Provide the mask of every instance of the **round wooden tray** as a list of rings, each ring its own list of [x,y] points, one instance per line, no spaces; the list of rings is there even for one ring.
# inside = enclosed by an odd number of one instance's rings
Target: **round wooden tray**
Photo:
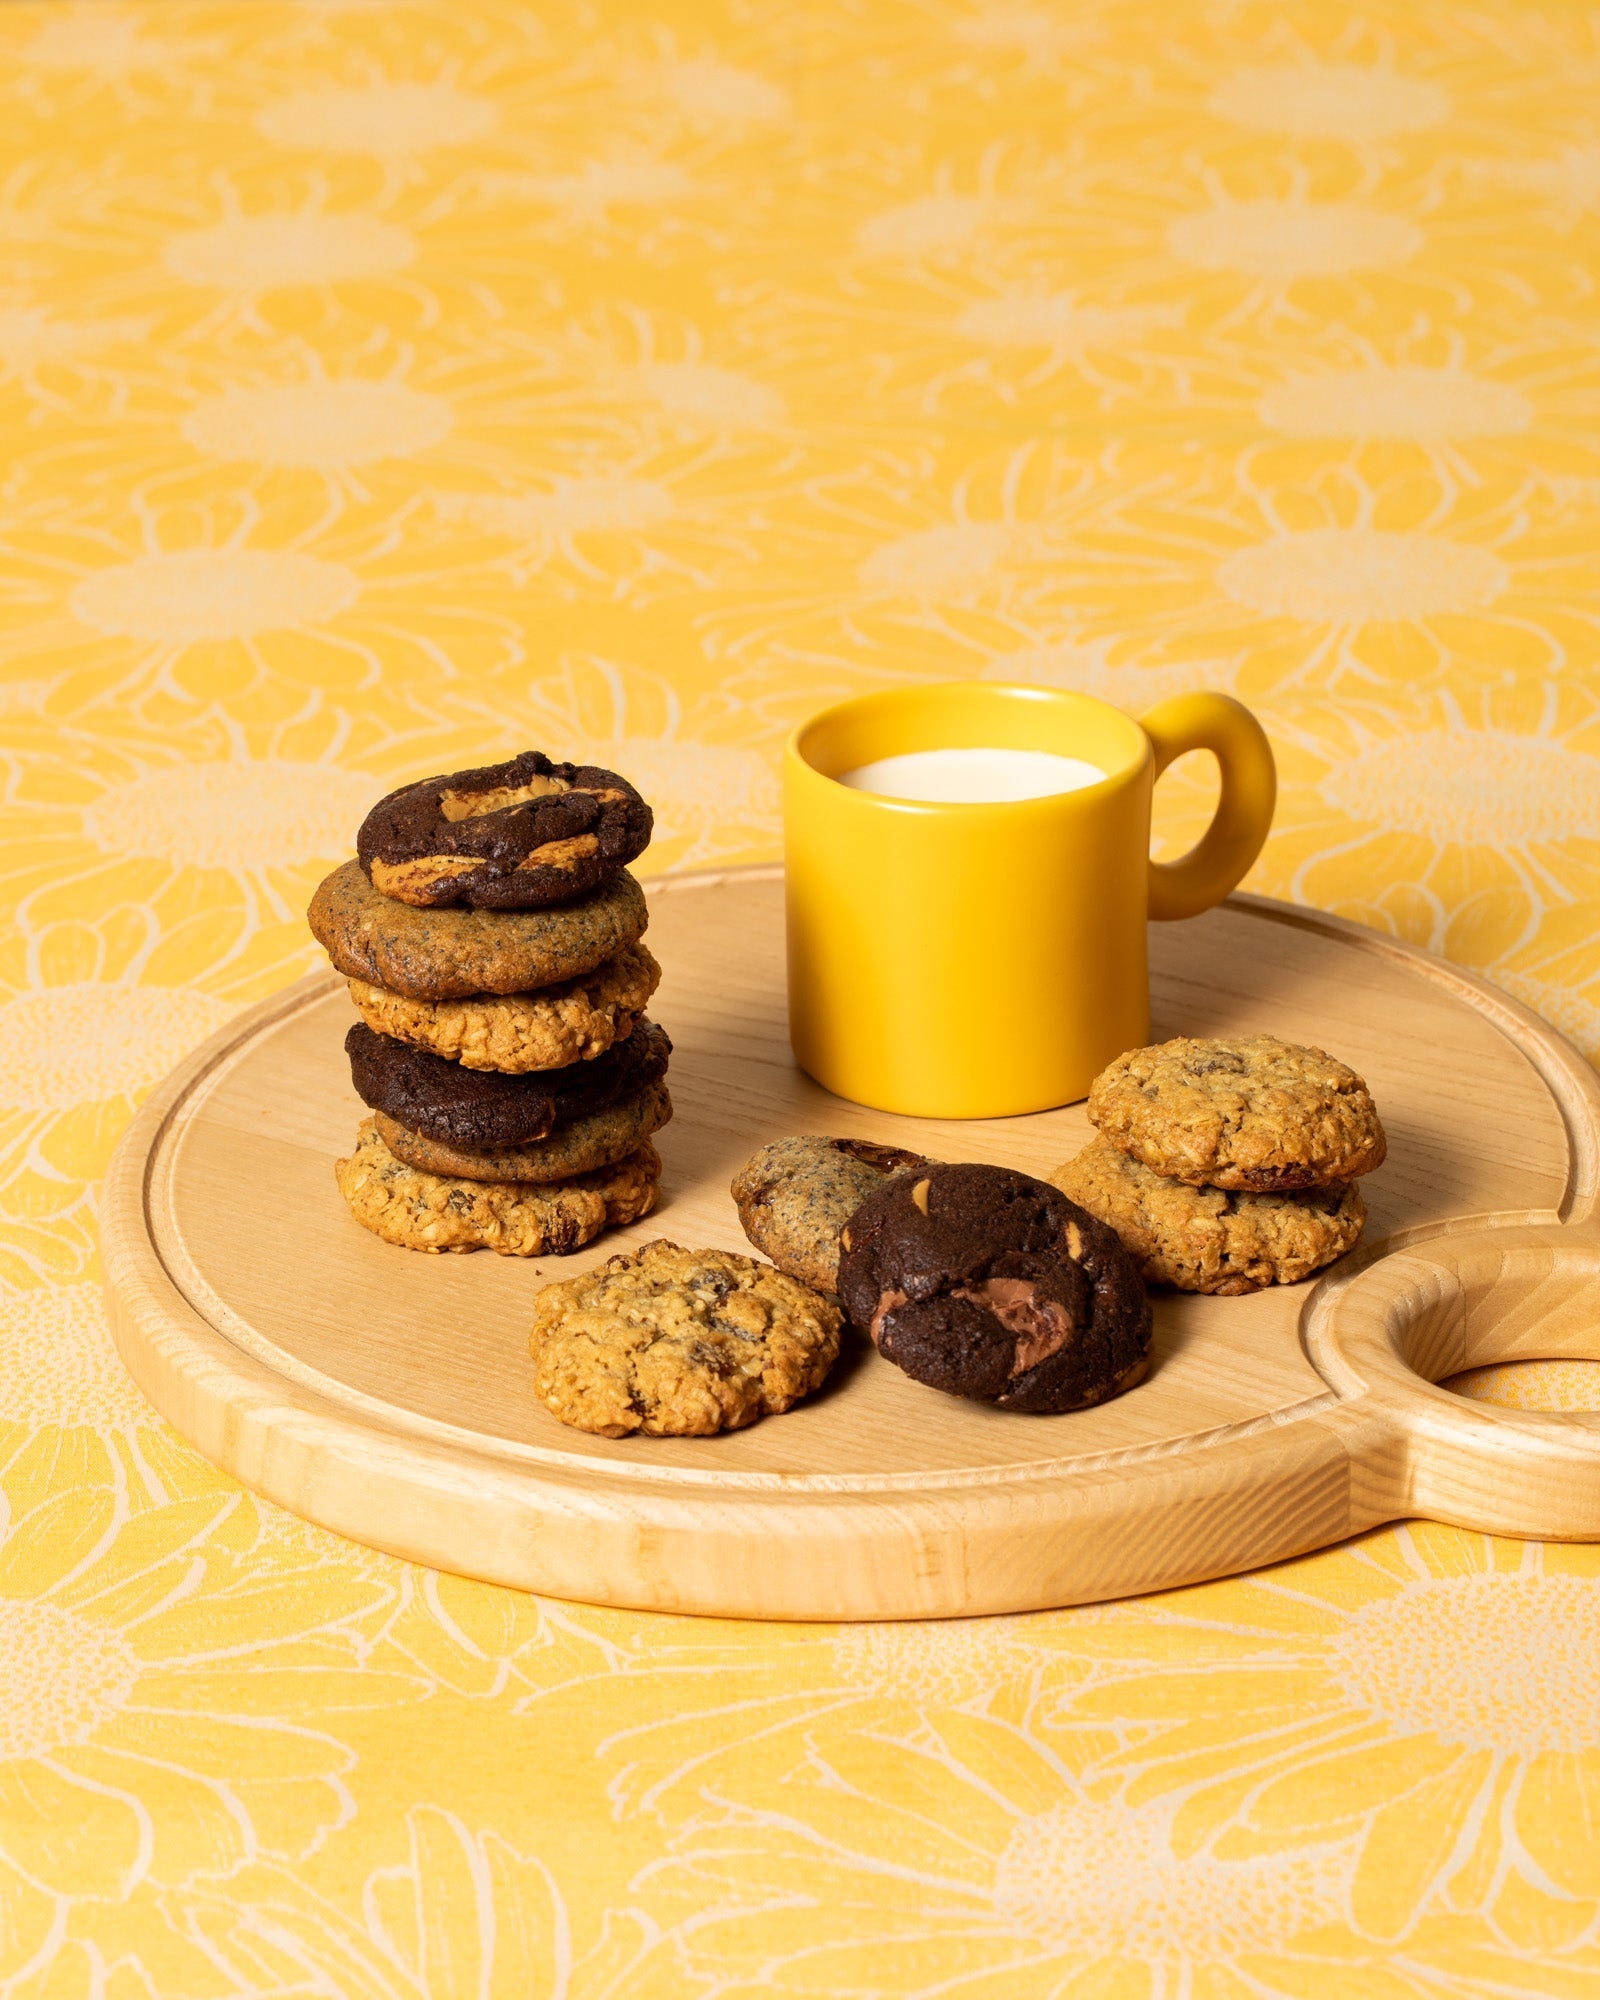
[[[755,869],[653,883],[650,940],[665,970],[654,1012],[675,1038],[662,1203],[654,1216],[565,1260],[416,1255],[385,1245],[353,1223],[330,1171],[362,1116],[341,1048],[352,1011],[341,979],[316,974],[249,1012],[185,1063],[140,1112],[116,1157],[104,1197],[104,1257],[113,1328],[126,1363],[155,1406],[206,1455],[259,1492],[336,1531],[426,1564],[558,1596],[677,1611],[816,1620],[943,1616],[1062,1605],[1186,1583],[1295,1554],[1409,1513],[1515,1534],[1600,1538],[1600,1419],[1507,1411],[1464,1402],[1431,1383],[1457,1369],[1513,1355],[1595,1354],[1600,1086],[1582,1058],[1533,1015],[1494,989],[1409,947],[1311,912],[1243,896],[1198,920],[1152,927],[1154,1034],[1268,1031],[1330,1047],[1369,1077],[1391,1137],[1388,1163],[1368,1181],[1369,1243],[1321,1281],[1230,1299],[1157,1295],[1155,1367],[1143,1385],[1108,1406],[1060,1418],[1013,1415],[927,1391],[856,1342],[821,1393],[788,1415],[717,1439],[608,1441],[564,1428],[534,1400],[525,1337],[537,1287],[649,1237],[744,1248],[727,1182],[755,1147],[786,1132],[837,1131],[1047,1173],[1088,1138],[1082,1106],[1000,1122],[918,1121],[873,1113],[831,1098],[794,1068],[785,1033],[780,873]]]

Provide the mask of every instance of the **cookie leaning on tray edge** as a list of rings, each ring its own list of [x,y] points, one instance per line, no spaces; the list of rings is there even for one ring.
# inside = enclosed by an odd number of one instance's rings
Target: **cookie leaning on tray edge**
[[[1005,1167],[942,1161],[866,1140],[800,1134],[761,1147],[730,1188],[747,1238],[769,1261],[657,1240],[535,1293],[531,1343],[537,1396],[563,1423],[604,1436],[708,1436],[784,1412],[824,1383],[848,1322],[915,1383],[1003,1410],[1060,1415],[1122,1395],[1148,1372],[1152,1323],[1146,1285],[1234,1295],[1304,1279],[1355,1247],[1366,1219],[1357,1179],[1383,1162],[1384,1130],[1363,1079],[1325,1051],[1258,1035],[1228,1039],[1182,1038],[1122,1054],[1093,1081],[1086,1110],[1099,1135],[1045,1181]],[[358,855],[319,885],[308,916],[362,1017],[346,1039],[355,1090],[372,1111],[334,1175],[355,1220],[390,1244],[435,1254],[487,1248],[508,1256],[564,1255],[652,1211],[662,1170],[652,1138],[671,1117],[668,1035],[644,1014],[661,974],[642,939],[649,911],[627,867],[649,841],[651,808],[618,774],[526,752],[501,764],[423,780],[380,799],[358,832]]]
[[[597,767],[558,763],[532,750],[500,764],[420,780],[379,799],[356,834],[357,856],[321,883],[307,912],[311,929],[347,981],[361,1020],[346,1037],[354,1087],[374,1114],[361,1125],[353,1153],[335,1164],[337,1184],[356,1221],[390,1244],[434,1254],[482,1249],[520,1258],[566,1253],[652,1210],[662,1167],[651,1139],[673,1112],[664,1082],[671,1042],[643,1013],[660,971],[641,939],[649,918],[643,894],[625,867],[650,840],[651,809],[626,779]]]

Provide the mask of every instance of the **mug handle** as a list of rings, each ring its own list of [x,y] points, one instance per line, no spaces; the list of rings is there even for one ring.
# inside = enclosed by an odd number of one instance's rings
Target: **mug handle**
[[[1217,693],[1204,692],[1177,696],[1157,705],[1139,720],[1153,747],[1155,778],[1180,756],[1198,748],[1214,752],[1221,770],[1221,796],[1211,824],[1198,843],[1175,863],[1149,863],[1149,917],[1159,921],[1194,916],[1218,903],[1235,888],[1258,856],[1272,824],[1276,793],[1276,768],[1268,738],[1254,714],[1236,699]]]

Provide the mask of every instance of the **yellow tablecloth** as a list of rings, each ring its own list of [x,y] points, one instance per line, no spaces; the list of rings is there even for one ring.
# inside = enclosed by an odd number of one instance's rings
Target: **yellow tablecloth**
[[[0,1019],[0,1995],[709,2000],[757,1994],[1162,2000],[1581,1996],[1600,1978],[1600,1554],[1410,1525],[1254,1577],[1108,1608],[934,1628],[776,1628],[615,1614],[428,1575],[301,1525],[215,1474],[155,1419],[114,1360],[97,1294],[95,1183],[134,1102],[198,1038],[316,961],[300,913],[370,799],[402,777],[543,744],[621,765],[661,809],[655,868],[770,856],[781,735],[824,698],[920,677],[983,674],[1088,688],[1136,711],[1169,690],[1232,688],[1268,722],[1285,779],[1278,828],[1251,884],[1399,933],[1485,971],[1593,1051],[1600,1042],[1600,733],[1595,546],[1600,516],[1600,17],[1564,0],[1352,6],[1151,0],[604,0],[18,4],[0,10],[0,764],[5,784]],[[1164,788],[1164,838],[1193,832],[1205,790],[1179,773]],[[1497,1390],[1584,1401],[1590,1370]]]

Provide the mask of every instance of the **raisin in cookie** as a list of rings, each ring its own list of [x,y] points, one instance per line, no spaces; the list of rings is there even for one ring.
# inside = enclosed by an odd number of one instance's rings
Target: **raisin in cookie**
[[[888,1359],[930,1387],[1023,1411],[1058,1414],[1102,1402],[1137,1384],[1148,1368],[1152,1313],[1136,1265],[1111,1230],[1049,1184],[1011,1169],[966,1164],[931,1167],[925,1175],[896,1175],[853,1213],[841,1236],[839,1291],[847,1313]]]
[[[376,891],[417,908],[466,904],[478,909],[531,910],[567,902],[600,886],[647,847],[652,832],[652,810],[628,781],[603,768],[552,762],[544,753],[530,751],[498,764],[419,780],[386,796],[368,813],[356,836],[358,859]]]
[[[378,1133],[395,1157],[426,1172],[468,1180],[552,1182],[591,1172],[623,1160],[672,1119],[672,1104],[664,1082],[656,1081],[634,1095],[561,1125],[546,1138],[521,1146],[473,1151],[415,1133],[380,1111],[374,1115]]]
[[[623,1226],[649,1213],[658,1195],[661,1163],[649,1143],[618,1164],[567,1181],[549,1184],[477,1182],[425,1173],[394,1158],[370,1118],[361,1125],[354,1154],[334,1165],[339,1189],[356,1220],[385,1241],[409,1249],[433,1253],[490,1249],[502,1255],[529,1257],[567,1253],[581,1247],[608,1226]]]
[[[893,1173],[927,1168],[932,1163],[914,1152],[861,1140],[819,1136],[782,1138],[760,1149],[736,1175],[730,1187],[745,1234],[782,1272],[829,1294],[837,1289],[840,1231],[858,1205]]]
[[[660,967],[643,943],[630,945],[586,974],[541,990],[507,995],[477,994],[461,1000],[427,1001],[412,999],[355,977],[348,981],[352,998],[365,1023],[376,1032],[425,1049],[469,1068],[513,1074],[554,1069],[595,1058],[629,1035],[660,980]]]
[[[1268,1193],[1191,1186],[1157,1174],[1101,1137],[1051,1176],[1052,1183],[1114,1231],[1151,1281],[1186,1291],[1225,1295],[1250,1293],[1270,1285],[1298,1282],[1354,1248],[1363,1231],[1366,1207],[1354,1183]]]
[[[429,1052],[378,1034],[360,1022],[349,1029],[345,1043],[355,1091],[370,1108],[384,1113],[409,1130],[458,1149],[476,1152],[531,1144],[564,1125],[635,1095],[665,1075],[671,1044],[663,1029],[643,1018],[632,1035],[599,1057],[558,1070],[510,1075],[466,1069]]]
[[[702,1436],[749,1425],[763,1416],[783,1412],[822,1383],[838,1353],[841,1315],[835,1306],[772,1267],[727,1251],[685,1249],[660,1239],[579,1277],[548,1286],[536,1296],[530,1350],[537,1365],[536,1388],[541,1401],[564,1423],[602,1435]]]
[[[1093,1080],[1086,1109],[1089,1119],[1114,1146],[1164,1177],[1193,1185],[1259,1192],[1326,1186],[1356,1178],[1382,1164],[1387,1142],[1375,1107],[1362,1077],[1324,1051],[1263,1035],[1211,1040],[1184,1038],[1124,1053]]]
[[[368,880],[359,863],[351,860],[332,872],[317,888],[308,910],[308,925],[340,972],[415,1000],[440,1001],[486,994],[513,994],[570,980],[592,970],[643,935],[649,920],[643,889],[625,869],[587,897],[555,908],[522,912],[415,908],[382,895]]]

